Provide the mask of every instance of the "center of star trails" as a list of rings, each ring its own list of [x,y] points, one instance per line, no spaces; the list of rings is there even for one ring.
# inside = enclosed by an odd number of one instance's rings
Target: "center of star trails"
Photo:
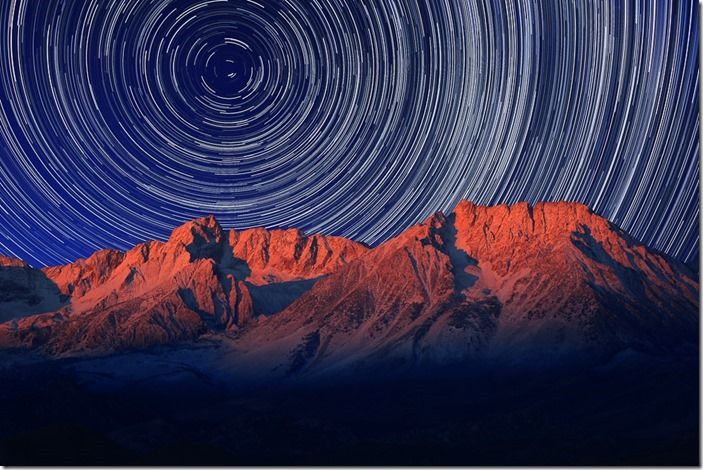
[[[261,62],[249,46],[243,41],[231,38],[226,38],[221,42],[211,47],[207,52],[201,74],[203,84],[209,94],[217,97],[228,98],[236,98],[247,94],[251,89],[259,66]]]

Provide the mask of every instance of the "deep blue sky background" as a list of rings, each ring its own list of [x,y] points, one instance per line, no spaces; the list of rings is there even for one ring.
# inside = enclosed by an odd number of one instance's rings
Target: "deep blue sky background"
[[[399,1],[175,1],[19,0],[0,4],[0,102],[0,250],[36,265],[63,263],[104,247],[125,248],[146,239],[167,237],[172,228],[185,220],[213,212],[225,227],[288,226],[349,236],[372,244],[386,239],[437,210],[450,210],[461,197],[484,203],[567,199],[584,202],[645,242],[685,261],[698,256],[698,41],[698,2],[635,1]]]

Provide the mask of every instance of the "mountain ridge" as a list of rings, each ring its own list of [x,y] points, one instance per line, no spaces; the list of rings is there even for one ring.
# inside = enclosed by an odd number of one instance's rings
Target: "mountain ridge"
[[[621,229],[606,217],[592,210],[587,204],[576,201],[559,200],[555,201],[546,201],[531,203],[524,201],[491,205],[487,204],[478,204],[466,199],[461,199],[457,204],[452,212],[458,207],[465,204],[479,208],[505,208],[509,210],[516,207],[527,206],[532,213],[533,209],[542,205],[558,205],[580,207],[607,221],[636,243],[647,247],[650,251],[655,252],[685,266],[693,273],[697,273],[697,263],[687,262],[670,255],[662,250],[651,247]],[[224,232],[250,232],[255,231],[278,232],[294,231],[310,237],[317,236],[335,239],[345,239],[372,249],[386,242],[386,240],[373,244],[369,244],[351,237],[340,235],[318,233],[314,232],[310,233],[300,228],[294,227],[274,227],[254,226],[246,228],[226,228],[222,227],[214,214],[211,213],[185,221],[172,229],[170,237],[175,230],[194,222],[210,219],[216,222]],[[99,248],[87,255],[61,264],[47,264],[39,266],[30,265],[23,259],[10,255],[0,253],[0,267],[5,263],[9,262],[25,264],[35,269],[43,270],[65,266],[84,261],[96,254],[104,251],[120,253],[124,253],[139,245],[146,243],[166,243],[167,239],[153,239],[137,243],[131,248],[122,249],[111,247]],[[437,211],[428,217],[409,226],[404,230],[390,239],[394,238],[411,228],[424,222],[436,214],[444,215],[442,211]]]
[[[685,265],[646,247],[581,203],[548,203],[483,206],[462,200],[448,216],[439,212],[374,248],[340,237],[306,234],[297,229],[268,229],[224,230],[212,215],[188,222],[174,229],[169,240],[144,242],[127,251],[103,250],[70,264],[40,269],[69,303],[56,310],[0,323],[0,347],[37,349],[51,356],[98,355],[194,340],[206,334],[225,335],[243,352],[232,364],[255,361],[267,373],[295,375],[311,370],[333,370],[353,364],[392,364],[412,367],[492,357],[526,360],[533,356],[603,356],[632,347],[647,350],[674,348],[678,342],[692,342],[697,334],[698,281]]]

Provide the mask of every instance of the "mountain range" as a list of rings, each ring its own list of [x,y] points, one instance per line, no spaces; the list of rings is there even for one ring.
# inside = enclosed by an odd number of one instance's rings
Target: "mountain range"
[[[699,274],[676,260],[643,245],[582,204],[561,202],[483,207],[464,200],[450,214],[437,213],[374,248],[339,236],[308,235],[297,229],[224,230],[212,215],[177,226],[167,241],[148,241],[125,251],[106,249],[69,264],[36,269],[17,259],[0,257],[0,463],[22,465],[526,465],[699,465]]]
[[[95,357],[206,340],[227,345],[227,367],[240,373],[284,377],[358,370],[405,370],[461,363],[547,364],[608,359],[624,351],[658,354],[697,348],[699,278],[687,266],[634,240],[623,231],[582,204],[566,202],[480,206],[464,200],[449,215],[439,212],[375,248],[338,236],[308,235],[297,229],[224,230],[213,216],[193,220],[175,229],[167,241],[147,241],[127,251],[105,249],[66,265],[36,269],[17,259],[0,257],[0,349],[32,351],[44,357]]]

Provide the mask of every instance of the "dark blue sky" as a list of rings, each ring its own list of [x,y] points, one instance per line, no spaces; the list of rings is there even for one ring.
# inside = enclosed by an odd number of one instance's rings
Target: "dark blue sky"
[[[165,238],[173,227],[186,220],[213,212],[225,227],[288,226],[343,235],[374,244],[439,210],[450,210],[461,197],[484,203],[567,199],[584,202],[651,246],[688,261],[698,255],[698,6],[696,2],[426,1],[174,1],[20,0],[0,2],[0,73],[0,252],[24,258],[34,265],[64,263],[103,247],[125,248],[144,239]]]

